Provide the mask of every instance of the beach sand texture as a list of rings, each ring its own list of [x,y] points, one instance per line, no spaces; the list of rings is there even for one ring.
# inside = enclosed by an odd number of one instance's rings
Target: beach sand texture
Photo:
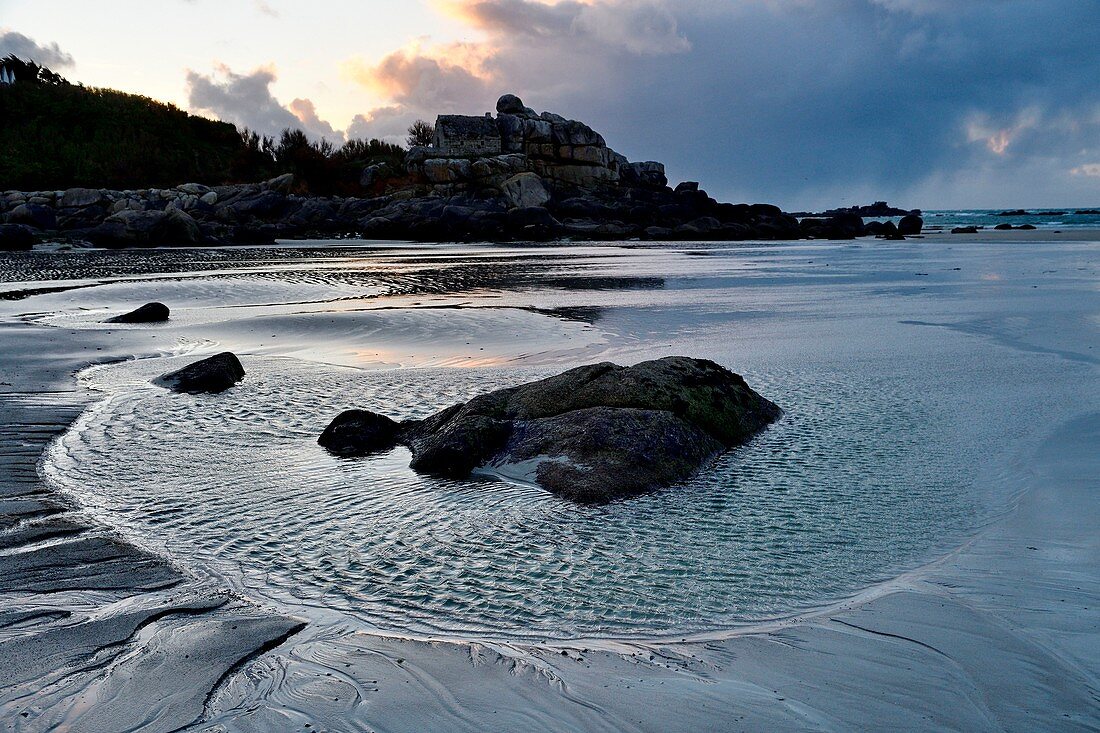
[[[658,731],[739,730],[1100,730],[1100,512],[1096,493],[1100,464],[1098,233],[986,232],[898,242],[501,247],[362,244],[344,247],[3,255],[0,268],[0,714],[4,730],[348,730]],[[166,404],[146,378],[226,348],[242,356],[249,395],[299,408],[300,423],[271,421],[271,440],[304,438],[330,408],[369,394],[400,415],[426,413],[487,388],[593,361],[633,362],[673,353],[718,358],[792,412],[791,424],[756,449],[838,439],[828,423],[876,440],[860,450],[912,455],[938,467],[987,447],[956,486],[909,486],[922,502],[958,490],[915,538],[884,522],[879,555],[843,578],[751,607],[749,592],[719,594],[694,625],[674,604],[652,604],[632,626],[609,612],[516,614],[494,634],[489,616],[459,604],[406,615],[381,585],[375,601],[331,590],[298,598],[270,567],[243,568],[235,549],[203,546],[215,525],[165,516],[149,522],[159,492],[185,497],[197,487],[173,475],[133,479],[152,408]],[[188,404],[193,416],[240,420],[241,446],[260,446],[263,409],[227,401]],[[530,488],[483,483],[455,490],[455,508],[486,500],[549,512]],[[320,455],[297,453],[299,477],[379,474],[401,480],[402,460],[339,468]],[[170,304],[173,320],[157,326],[106,325],[102,319],[153,299]],[[186,410],[165,415],[158,450],[171,454],[189,428]],[[805,476],[857,465],[853,477],[874,472],[852,451],[842,462],[809,461]],[[870,432],[876,409],[913,422],[904,435]],[[942,477],[913,461],[894,483]],[[404,532],[434,526],[427,508],[415,523],[401,518]],[[127,418],[138,426],[129,445],[114,432]],[[269,523],[292,503],[254,510]],[[393,580],[394,598],[420,587]],[[824,404],[822,426],[803,416]],[[530,599],[554,598],[532,581]],[[927,431],[922,415],[948,420]],[[338,394],[342,376],[360,392]],[[319,570],[302,573],[318,584],[329,578]],[[178,517],[203,507],[184,503]]]

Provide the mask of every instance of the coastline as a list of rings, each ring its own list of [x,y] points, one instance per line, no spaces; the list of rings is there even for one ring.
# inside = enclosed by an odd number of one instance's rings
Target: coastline
[[[1099,512],[1087,489],[1098,465],[1086,450],[1100,439],[1100,415],[1083,404],[1085,415],[1048,429],[1035,464],[1037,479],[1012,510],[960,549],[872,598],[860,598],[826,611],[716,639],[704,636],[683,642],[619,640],[600,645],[584,641],[543,644],[420,641],[328,629],[291,639],[284,653],[254,656],[299,627],[237,603],[215,607],[217,592],[206,587],[171,606],[176,616],[145,616],[155,633],[131,638],[146,652],[119,656],[113,680],[126,680],[128,671],[148,674],[150,659],[175,656],[173,675],[190,668],[164,639],[184,637],[196,649],[216,650],[226,671],[202,694],[205,723],[239,731],[308,721],[339,730],[353,711],[367,711],[370,725],[380,730],[410,730],[442,725],[454,730],[517,729],[699,730],[725,720],[731,729],[945,728],[975,730],[1028,729],[1095,730],[1100,603],[1097,542],[1089,535]],[[71,374],[88,358],[79,352],[101,348],[106,359],[132,355],[139,346],[78,329],[77,343],[58,344],[60,355],[41,348],[44,326],[4,324],[3,339],[24,356],[15,382],[0,389],[23,393],[53,391],[72,394]],[[5,485],[11,496],[38,496],[43,489],[27,460],[84,408],[83,394],[62,407],[42,406],[32,412],[12,412],[11,424],[47,424],[49,431],[12,459],[22,479]],[[159,689],[131,673],[131,686],[95,708],[119,726]],[[189,724],[198,694],[194,689],[189,704],[168,707],[142,730],[170,729]],[[253,675],[224,677],[243,662],[283,678],[283,685],[272,688]],[[249,640],[227,633],[225,619],[255,623]],[[14,654],[22,634],[43,634],[42,626],[30,626],[0,644]],[[0,702],[5,710],[27,702],[7,689]],[[99,628],[90,616],[80,635],[94,640]],[[161,567],[158,582],[189,585]],[[142,564],[147,558],[130,549],[122,564]],[[147,595],[128,597],[115,610],[141,604]],[[14,730],[41,730],[21,715]],[[981,239],[983,235],[945,235],[946,242]],[[158,627],[187,620],[185,634]],[[1020,241],[1040,241],[1038,232],[1020,232]],[[650,713],[645,721],[631,717],[645,703]],[[74,728],[94,729],[92,712]],[[1076,605],[1073,617],[1064,611],[1067,600]]]

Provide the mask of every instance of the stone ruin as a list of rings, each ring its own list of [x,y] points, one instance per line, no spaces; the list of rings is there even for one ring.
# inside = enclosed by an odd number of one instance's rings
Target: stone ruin
[[[514,206],[541,206],[550,196],[548,188],[594,189],[625,186],[661,188],[667,186],[664,165],[656,162],[633,163],[607,146],[603,137],[587,125],[549,112],[537,113],[512,94],[506,94],[497,101],[497,116],[442,115],[437,118],[433,143],[430,147],[413,147],[406,157],[407,173],[414,179],[448,192],[481,186],[499,189]]]
[[[498,155],[502,153],[502,143],[496,120],[489,113],[482,117],[458,115],[441,115],[437,117],[432,148],[447,157]]]

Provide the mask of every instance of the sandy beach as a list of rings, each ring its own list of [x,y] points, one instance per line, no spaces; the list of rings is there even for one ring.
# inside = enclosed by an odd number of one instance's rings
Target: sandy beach
[[[261,248],[10,253],[0,263],[0,721],[10,731],[417,731],[1100,730],[1100,506],[1095,498],[1100,465],[1099,231],[982,231],[972,236],[933,233],[903,241],[537,245],[411,245],[375,242],[287,242]],[[413,476],[405,454],[341,462],[315,446],[316,435],[338,410],[359,406],[417,418],[484,391],[602,360],[627,364],[672,353],[711,358],[739,373],[788,412],[783,421],[688,484],[588,518],[532,488],[501,481],[434,483]],[[153,376],[224,349],[238,353],[249,376],[225,396],[174,396],[150,384]],[[166,325],[105,325],[104,318],[156,299],[173,308]],[[789,537],[767,532],[780,518],[800,528]]]

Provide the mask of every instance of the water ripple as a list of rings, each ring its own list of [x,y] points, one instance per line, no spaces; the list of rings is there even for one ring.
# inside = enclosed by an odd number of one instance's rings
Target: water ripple
[[[219,396],[176,395],[151,386],[146,380],[165,369],[161,360],[93,368],[83,378],[109,394],[51,449],[46,474],[87,506],[174,556],[237,579],[248,591],[277,600],[337,607],[380,627],[428,633],[561,637],[711,630],[778,615],[855,591],[924,557],[938,543],[972,528],[977,511],[968,487],[980,445],[961,449],[936,438],[948,409],[945,397],[908,394],[897,386],[914,378],[905,372],[817,373],[811,381],[794,371],[750,375],[755,386],[784,404],[786,417],[752,443],[728,454],[686,485],[606,507],[577,507],[535,487],[490,480],[446,481],[418,476],[409,470],[406,449],[355,461],[331,456],[315,445],[316,436],[333,415],[351,405],[378,410],[398,418],[423,416],[482,391],[543,376],[547,368],[353,370],[282,359],[246,358],[247,380]]]

